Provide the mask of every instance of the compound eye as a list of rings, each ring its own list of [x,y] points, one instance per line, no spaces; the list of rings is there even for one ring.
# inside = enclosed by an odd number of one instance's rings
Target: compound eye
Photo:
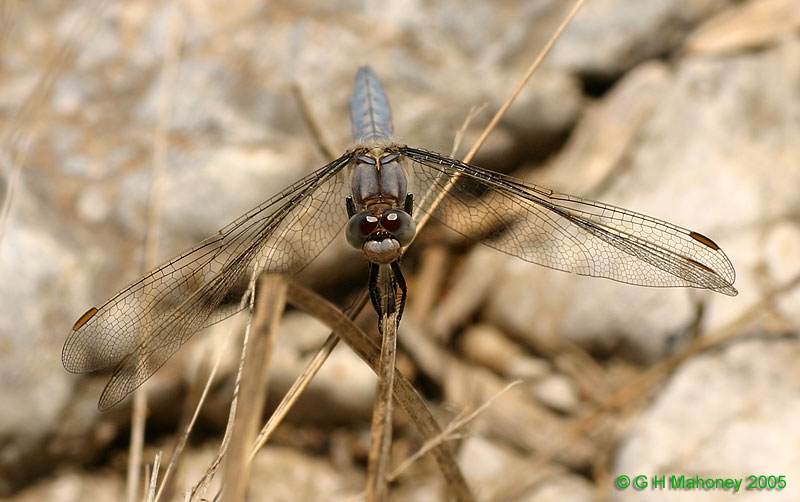
[[[361,249],[373,231],[378,227],[379,219],[369,212],[365,211],[356,214],[348,221],[346,229],[346,237],[351,246],[357,249]]]
[[[416,231],[416,224],[410,215],[404,211],[397,209],[393,209],[387,211],[382,214],[380,222],[382,227],[398,240],[402,246],[407,246],[413,241]]]

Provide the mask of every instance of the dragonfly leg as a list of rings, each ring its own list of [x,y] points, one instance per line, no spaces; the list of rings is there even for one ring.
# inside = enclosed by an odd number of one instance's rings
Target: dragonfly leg
[[[381,319],[383,315],[382,309],[380,292],[378,280],[379,270],[379,265],[370,262],[368,287],[370,298],[374,308],[378,314],[379,321],[378,323],[380,332],[381,329]]]
[[[407,290],[407,286],[401,269],[399,265],[399,261],[394,261],[391,265],[395,280],[400,290],[399,309],[397,317],[397,321],[398,327],[401,318],[403,314],[406,300]]]
[[[404,211],[411,216],[412,215],[413,205],[413,194],[407,192],[404,204]]]
[[[351,218],[357,213],[356,209],[352,196],[348,196],[347,198],[346,196],[346,205],[347,209],[348,217]]]

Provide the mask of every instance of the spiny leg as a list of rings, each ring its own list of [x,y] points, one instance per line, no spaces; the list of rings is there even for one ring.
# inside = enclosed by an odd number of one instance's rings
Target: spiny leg
[[[399,265],[399,261],[394,261],[396,262],[392,262],[391,266],[394,276],[395,281],[400,290],[399,309],[397,317],[397,321],[398,327],[401,318],[403,314],[406,300],[407,292],[407,285]]]
[[[413,210],[413,194],[407,192],[404,204],[404,211],[411,216],[413,216],[412,212]]]
[[[379,332],[382,333],[381,320],[383,316],[381,301],[380,290],[378,282],[379,269],[379,265],[370,262],[369,267],[369,271],[368,288],[371,301],[378,315],[378,324]]]

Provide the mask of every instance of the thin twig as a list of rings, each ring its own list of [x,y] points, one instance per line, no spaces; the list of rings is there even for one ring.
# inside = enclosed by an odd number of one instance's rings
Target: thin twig
[[[37,79],[35,85],[4,130],[0,134],[0,148],[3,152],[0,164],[10,174],[3,199],[3,206],[0,210],[0,241],[3,238],[11,208],[17,182],[25,165],[24,161],[29,149],[33,134],[33,125],[44,106],[48,103],[64,69],[72,67],[71,63],[76,53],[75,48],[83,37],[95,26],[107,4],[106,0],[99,0],[92,6],[87,16],[83,16],[79,23],[71,27],[71,31],[67,37],[69,41],[57,49],[43,66],[45,70],[43,75]],[[10,35],[14,17],[11,13],[17,6],[9,2],[2,2],[3,12],[1,21],[9,21],[0,23],[4,30],[0,36],[3,40]]]
[[[617,391],[574,426],[570,433],[579,435],[584,433],[597,423],[597,421],[611,412],[625,405],[644,393],[663,378],[692,356],[718,346],[743,333],[741,327],[754,318],[779,296],[800,286],[800,274],[765,294],[762,299],[725,326],[706,336],[693,340],[683,351],[656,364],[646,370]]]
[[[421,321],[426,319],[434,298],[440,287],[445,268],[446,251],[442,246],[426,248],[423,258],[423,272],[419,274],[421,281],[417,288],[417,294],[411,306],[414,317]],[[471,108],[462,125],[455,135],[450,155],[454,157],[460,146],[469,125],[487,105],[483,104]],[[417,231],[426,223],[429,216],[424,214]]]
[[[252,452],[253,456],[265,445],[283,419],[305,390],[338,343],[339,338],[335,333],[331,333],[314,356],[307,364],[300,376],[296,379],[290,389],[284,395],[280,403],[260,432]],[[365,288],[344,313],[349,319],[353,319],[363,308],[368,303],[368,293]]]
[[[378,371],[378,378],[372,418],[369,450],[367,464],[366,501],[371,502],[378,502],[386,499],[388,488],[386,474],[388,470],[392,431],[392,392],[394,385],[397,333],[397,318],[395,294],[397,287],[393,273],[388,265],[381,265],[379,279],[383,313],[380,320],[381,326],[382,340]]]
[[[622,408],[646,394],[657,384],[692,356],[717,347],[744,334],[743,327],[753,320],[780,295],[793,291],[800,286],[800,273],[789,280],[766,293],[760,301],[753,305],[735,319],[704,337],[694,341],[678,354],[666,359],[642,372],[568,428],[564,436],[559,436],[559,441],[542,446],[540,454],[520,468],[521,471],[528,472],[535,471],[550,462],[578,438],[600,428],[604,422],[610,419],[613,412]]]
[[[277,427],[282,421],[311,382],[331,353],[337,344],[339,339],[335,334],[331,333],[312,359],[308,362],[303,371],[284,395],[281,401],[259,433],[251,453],[251,460],[270,438]],[[296,84],[292,86],[292,91],[298,103],[302,116],[314,138],[315,144],[323,155],[330,159],[337,158],[337,154],[326,140],[300,86]],[[354,318],[363,308],[367,303],[369,297],[364,289],[351,310],[350,318]]]
[[[376,342],[359,328],[344,314],[326,300],[315,293],[303,287],[295,281],[289,281],[288,298],[289,303],[305,311],[323,322],[350,346],[353,351],[377,373],[379,369],[380,349]],[[422,398],[407,379],[395,368],[394,398],[415,425],[424,440],[430,439],[441,433],[438,424]],[[447,484],[448,494],[456,501],[470,501],[474,499],[456,462],[449,444],[443,443],[435,446],[431,452],[439,467]]]
[[[511,382],[493,396],[488,399],[480,406],[470,413],[466,414],[462,412],[455,419],[450,422],[440,434],[433,438],[428,440],[413,454],[405,460],[389,474],[388,479],[390,482],[395,480],[416,461],[429,452],[438,444],[458,438],[458,431],[474,420],[491,405],[494,401],[500,397],[513,387],[521,383],[520,379]]]
[[[538,68],[557,40],[577,13],[585,0],[577,0],[576,4],[542,49],[511,94],[494,116],[463,160],[466,163],[470,163],[485,141],[508,110],[513,102]],[[460,176],[458,174],[449,178],[444,187],[433,201],[430,207],[421,217],[417,225],[417,233],[426,224],[431,215],[455,184]],[[433,182],[431,190],[441,185]],[[448,176],[445,172],[439,176]],[[427,199],[427,195],[422,200]]]
[[[229,453],[226,460],[225,481],[222,493],[222,500],[235,502],[244,501],[248,490],[251,466],[250,452],[266,402],[268,375],[268,367],[277,337],[277,331],[286,300],[286,279],[280,274],[263,274],[258,280],[256,304],[253,321],[252,336],[249,342],[245,356],[240,393],[240,404],[237,408]]]
[[[30,137],[25,137],[20,140],[20,147],[13,149],[9,149],[15,152],[14,160],[9,160],[4,152],[0,151],[0,172],[4,171],[9,173],[7,180],[5,192],[3,196],[2,208],[0,208],[0,242],[3,239],[7,225],[17,184],[21,174],[30,144]]]
[[[243,298],[249,298],[249,310],[248,321],[245,329],[242,346],[239,365],[236,376],[233,393],[225,432],[216,456],[202,477],[189,492],[186,498],[191,501],[201,500],[209,484],[215,475],[227,451],[232,435],[244,365],[244,361],[251,330],[255,300],[255,296],[257,292],[256,278],[255,271],[251,276],[247,290]]]
[[[311,111],[302,89],[299,84],[295,83],[291,88],[300,109],[302,117],[310,130],[315,145],[319,149],[320,153],[330,161],[339,157],[339,155],[333,147],[326,141],[318,122],[316,120],[314,115]]]
[[[130,442],[128,453],[128,461],[126,481],[127,496],[128,502],[135,502],[138,498],[139,473],[143,454],[144,436],[144,432],[146,417],[146,394],[144,389],[140,387],[134,394],[133,400]]]
[[[212,384],[220,366],[229,342],[233,336],[234,328],[232,324],[225,336],[222,346],[217,348],[217,356],[206,379],[202,392],[194,409],[192,416],[178,440],[156,496],[155,502],[159,500],[167,487],[172,473],[175,469],[198,417],[201,409],[206,400]],[[247,295],[244,295],[240,303],[240,310],[246,306],[247,302]]]
[[[464,162],[468,163],[472,160],[487,138],[494,129],[545,58],[579,10],[583,4],[585,0],[577,0],[573,8],[556,30],[540,53],[528,69],[522,79],[506,101],[497,112],[479,138],[465,157]]]
[[[150,477],[149,484],[146,491],[146,502],[154,502],[156,494],[156,487],[158,479],[158,474],[160,469],[160,465],[162,453],[160,450],[155,456],[153,465]]]
[[[147,211],[147,220],[145,240],[145,255],[143,265],[144,273],[157,265],[162,206],[163,199],[162,195],[166,160],[167,136],[175,91],[183,30],[181,19],[176,6],[171,10],[170,35],[167,39],[158,93],[158,106],[156,127],[154,131],[153,154]],[[132,411],[131,438],[127,474],[127,496],[129,502],[136,502],[137,497],[147,409],[146,385],[142,385],[134,392]],[[147,332],[139,335],[146,336]]]
[[[452,148],[450,153],[450,157],[454,157],[459,149],[470,123],[481,113],[486,106],[486,102],[480,105],[471,107],[459,130],[455,134]]]
[[[394,381],[394,371],[396,355],[397,324],[395,315],[383,315],[381,320],[383,331],[378,378],[371,425],[370,446],[367,462],[367,478],[366,501],[371,502],[382,501],[386,499],[388,488],[386,474],[389,468],[391,440],[392,434],[392,392]]]

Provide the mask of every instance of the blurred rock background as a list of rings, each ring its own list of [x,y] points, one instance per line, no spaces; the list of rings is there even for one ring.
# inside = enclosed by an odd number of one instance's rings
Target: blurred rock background
[[[619,491],[612,485],[617,474],[735,477],[800,474],[798,455],[800,289],[800,5],[794,0],[589,0],[474,162],[550,187],[637,210],[710,235],[726,252],[737,269],[737,298],[694,290],[640,288],[552,271],[468,242],[433,224],[420,235],[404,263],[410,285],[408,312],[399,333],[404,354],[398,363],[447,423],[458,411],[474,409],[515,378],[523,381],[474,421],[456,451],[478,500],[728,500],[729,492]],[[468,127],[457,155],[463,156],[573,4],[562,0],[487,2],[300,2],[161,0],[69,2],[55,0],[5,1],[0,10],[0,373],[0,496],[5,500],[122,500],[131,400],[101,415],[95,403],[108,375],[80,377],[64,372],[59,353],[72,324],[83,312],[142,274],[149,194],[160,140],[164,146],[163,179],[155,185],[163,209],[158,230],[158,261],[164,261],[327,161],[303,117],[303,101],[327,142],[338,153],[351,146],[347,106],[357,66],[369,64],[377,71],[392,101],[398,141],[446,153],[473,106],[486,105]],[[257,459],[251,492],[254,500],[339,500],[361,491],[374,383],[370,371],[344,347],[339,347],[281,432]],[[186,389],[237,319],[200,333],[147,384],[151,392],[145,461],[171,449],[181,419],[194,404]],[[224,428],[237,356],[235,342],[175,481],[174,499],[197,482],[213,456]],[[327,333],[318,322],[292,311],[284,319],[269,398],[278,400]],[[364,260],[339,238],[304,274],[305,280],[344,306],[365,282]],[[393,500],[440,500],[441,480],[433,463],[425,459],[393,484]],[[420,446],[411,426],[398,417],[395,451],[398,461]],[[743,500],[797,500],[799,491],[792,484],[777,494],[754,490],[736,495]],[[365,311],[358,323],[373,331],[375,314]]]

